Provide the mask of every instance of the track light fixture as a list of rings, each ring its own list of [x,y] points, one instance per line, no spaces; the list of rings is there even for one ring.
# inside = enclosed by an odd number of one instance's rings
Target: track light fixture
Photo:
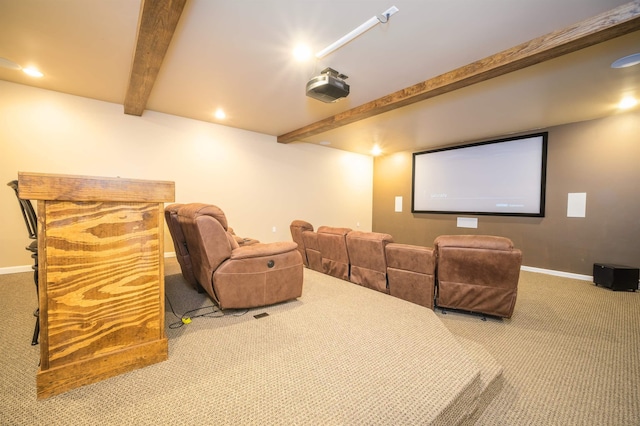
[[[336,41],[314,55],[319,59],[328,55],[367,31],[379,23],[387,23],[390,17],[400,10],[396,6],[392,6],[380,15],[372,17],[364,23]]]

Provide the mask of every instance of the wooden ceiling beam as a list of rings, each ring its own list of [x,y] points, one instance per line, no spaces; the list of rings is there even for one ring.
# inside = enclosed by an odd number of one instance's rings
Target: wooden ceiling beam
[[[125,114],[141,116],[145,108],[164,58],[176,28],[185,4],[187,0],[142,0],[141,9],[138,26],[137,40],[129,82],[124,104],[124,110]]]
[[[417,84],[282,135],[278,136],[277,141],[281,143],[289,143],[332,130],[342,126],[437,96],[478,83],[552,59],[620,36],[640,30],[640,0],[636,0],[563,29],[548,34]]]

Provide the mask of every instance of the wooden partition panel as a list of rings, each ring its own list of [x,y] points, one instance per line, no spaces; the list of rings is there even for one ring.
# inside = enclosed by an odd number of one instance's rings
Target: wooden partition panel
[[[37,375],[37,394],[39,398],[48,397],[87,384],[168,359],[168,348],[164,328],[163,203],[174,201],[174,182],[164,182],[109,178],[19,173],[20,197],[38,200],[39,233],[38,238],[41,365]]]

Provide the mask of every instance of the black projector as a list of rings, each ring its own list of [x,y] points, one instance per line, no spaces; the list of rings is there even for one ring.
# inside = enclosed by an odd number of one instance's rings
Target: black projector
[[[321,73],[321,74],[309,80],[306,86],[306,95],[326,103],[334,102],[349,95],[350,89],[349,85],[343,81],[348,77],[330,68],[326,68]]]

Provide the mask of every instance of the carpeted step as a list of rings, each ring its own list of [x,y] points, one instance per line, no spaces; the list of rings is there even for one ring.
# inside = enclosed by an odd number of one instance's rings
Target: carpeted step
[[[477,419],[484,411],[492,400],[502,390],[502,378],[503,368],[487,350],[481,345],[473,341],[460,336],[455,336],[463,347],[464,347],[470,357],[477,363],[480,368],[480,376],[481,388],[477,399],[476,408],[469,414],[470,415],[459,424],[463,425],[473,425]]]

